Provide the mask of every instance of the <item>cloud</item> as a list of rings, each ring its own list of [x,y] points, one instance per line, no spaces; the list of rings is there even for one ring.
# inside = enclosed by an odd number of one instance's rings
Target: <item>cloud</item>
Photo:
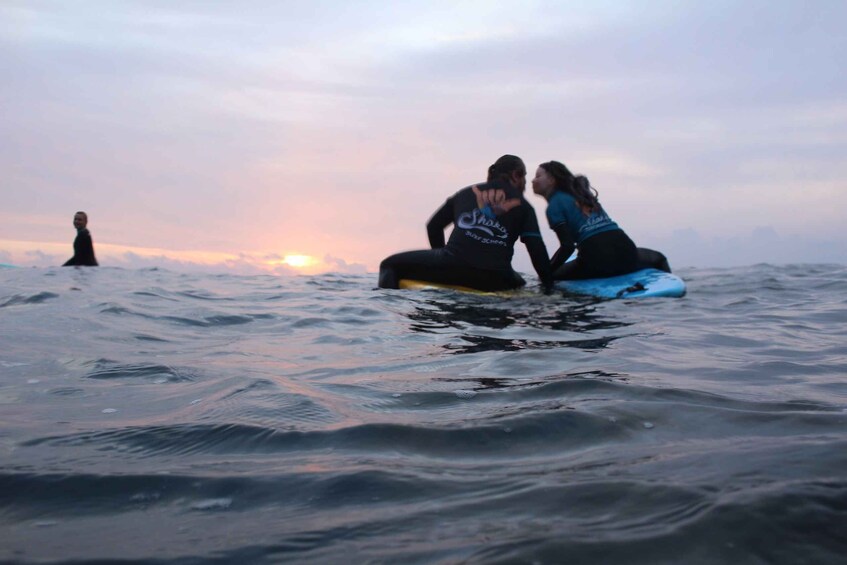
[[[847,263],[847,238],[839,239],[829,239],[811,236],[783,236],[772,226],[760,226],[754,228],[744,235],[735,235],[723,237],[706,237],[694,230],[680,230],[664,238],[652,242],[668,256],[672,266],[684,267],[693,266],[705,266],[724,267],[749,265],[759,263],[781,264],[798,263]]]
[[[351,274],[363,274],[367,273],[366,265],[358,263],[348,264],[345,260],[327,255],[326,255],[323,260],[325,264],[332,266],[332,272]]]
[[[244,275],[273,274],[289,275],[294,273],[291,269],[277,269],[271,270],[261,267],[256,260],[243,256],[221,261],[209,263],[173,258],[164,255],[154,256],[142,256],[131,252],[127,252],[119,256],[106,259],[100,258],[100,264],[106,266],[115,266],[138,269],[143,268],[162,268],[179,272],[215,274],[220,273],[232,273]]]
[[[24,255],[23,264],[28,265],[42,266],[51,265],[61,265],[66,261],[59,256],[60,255],[45,252],[39,249],[25,251]]]

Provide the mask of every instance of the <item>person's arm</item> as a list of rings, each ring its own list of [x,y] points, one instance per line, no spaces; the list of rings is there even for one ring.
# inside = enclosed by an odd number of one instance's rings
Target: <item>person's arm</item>
[[[553,278],[548,254],[546,247],[540,234],[523,234],[521,238],[526,247],[535,270],[539,277],[544,292],[548,293],[552,290]]]
[[[575,248],[575,244],[570,235],[567,229],[567,225],[562,223],[553,228],[560,242],[560,247],[554,254],[551,260],[551,268],[554,272],[559,267],[566,262],[569,257],[573,254]]]
[[[75,266],[79,264],[80,233],[78,232],[73,242],[74,255],[65,262],[62,266]]]
[[[545,293],[549,293],[552,288],[553,280],[552,271],[547,250],[541,235],[534,209],[526,202],[522,225],[522,232],[520,238],[526,247],[535,270],[541,282],[542,288]]]
[[[445,240],[444,229],[453,222],[453,197],[451,197],[437,210],[429,220],[426,227],[429,241],[432,249],[441,248],[445,246]]]

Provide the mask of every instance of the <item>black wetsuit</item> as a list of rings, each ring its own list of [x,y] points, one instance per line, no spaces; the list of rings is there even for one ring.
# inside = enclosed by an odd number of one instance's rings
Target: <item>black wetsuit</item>
[[[92,239],[88,228],[80,228],[78,232],[73,244],[74,250],[74,255],[62,266],[98,266],[94,253]]]
[[[511,267],[514,245],[518,238],[526,245],[534,267],[545,288],[549,288],[552,281],[547,251],[540,234],[535,211],[518,190],[507,184],[481,183],[476,185],[480,190],[499,189],[504,191],[507,199],[519,198],[521,204],[496,217],[490,208],[480,209],[471,187],[464,188],[449,198],[427,223],[427,232],[432,249],[399,253],[386,258],[380,265],[379,286],[383,288],[398,288],[399,279],[413,279],[445,284],[464,286],[486,291],[504,290],[521,287],[526,283]],[[452,223],[454,227],[449,239],[445,244],[444,229]]]

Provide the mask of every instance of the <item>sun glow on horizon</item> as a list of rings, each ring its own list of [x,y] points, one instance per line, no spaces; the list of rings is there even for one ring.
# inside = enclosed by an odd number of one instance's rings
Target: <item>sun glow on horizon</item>
[[[160,266],[173,269],[189,268],[218,269],[249,274],[266,273],[293,273],[311,275],[333,270],[355,267],[357,271],[364,269],[363,265],[349,264],[344,261],[333,260],[329,263],[319,257],[303,254],[278,254],[266,251],[228,252],[190,250],[172,250],[130,246],[96,242],[95,250],[101,266],[138,267]],[[45,267],[61,265],[74,251],[70,242],[48,242],[7,240],[0,238],[0,263],[21,266],[38,266]]]
[[[305,268],[310,267],[318,263],[317,259],[308,255],[285,255],[282,260],[274,261],[271,264],[282,264],[296,268]]]

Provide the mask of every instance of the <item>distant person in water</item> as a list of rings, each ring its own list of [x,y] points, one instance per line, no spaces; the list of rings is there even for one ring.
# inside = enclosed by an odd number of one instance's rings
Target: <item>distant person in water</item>
[[[547,251],[541,236],[535,211],[525,199],[526,169],[522,159],[512,155],[504,155],[489,167],[486,182],[464,188],[452,195],[434,214],[427,223],[427,231],[431,249],[405,252],[392,255],[381,262],[378,285],[382,288],[398,288],[400,279],[411,279],[444,284],[462,286],[484,291],[496,291],[516,288],[525,285],[525,281],[510,267],[515,243],[519,237],[526,246],[535,269],[545,290],[549,290],[552,282]],[[454,224],[449,240],[445,241],[444,228]]]
[[[554,279],[561,280],[611,277],[625,274],[646,268],[654,268],[670,273],[670,268],[665,256],[657,251],[637,247],[622,229],[609,216],[599,202],[597,192],[583,175],[574,176],[561,162],[551,161],[539,166],[532,182],[533,192],[545,198],[548,203],[546,213],[550,226],[558,236],[560,246],[551,261]],[[576,248],[579,254],[574,261],[566,262]]]
[[[94,253],[91,235],[87,227],[88,218],[85,212],[79,211],[74,215],[73,224],[77,230],[77,234],[73,243],[74,255],[62,266],[98,266]]]

